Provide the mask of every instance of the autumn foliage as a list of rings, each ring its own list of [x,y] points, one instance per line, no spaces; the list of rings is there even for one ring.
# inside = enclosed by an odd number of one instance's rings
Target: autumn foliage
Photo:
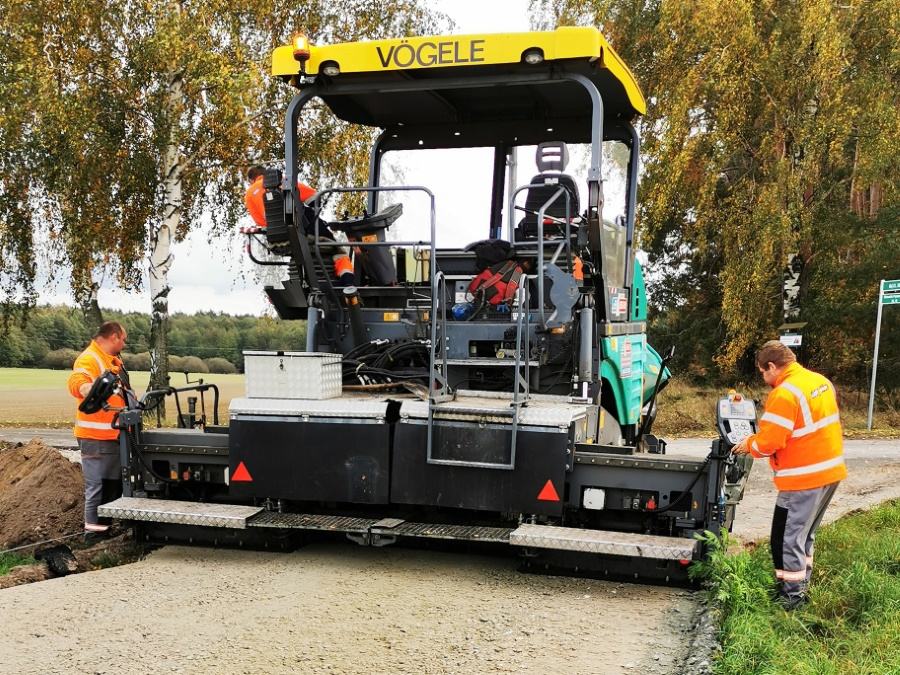
[[[752,352],[764,340],[776,335],[784,322],[782,276],[791,256],[797,256],[800,271],[799,314],[788,321],[806,323],[801,359],[839,378],[865,382],[872,363],[878,280],[900,278],[900,14],[893,0],[839,3],[828,0],[732,0],[712,3],[695,0],[534,0],[531,5],[541,25],[599,25],[634,73],[650,104],[641,125],[644,170],[639,196],[641,244],[650,257],[651,341],[659,345],[678,344],[677,369],[703,380],[753,376]],[[900,374],[900,316],[886,310],[878,379],[893,388]]]

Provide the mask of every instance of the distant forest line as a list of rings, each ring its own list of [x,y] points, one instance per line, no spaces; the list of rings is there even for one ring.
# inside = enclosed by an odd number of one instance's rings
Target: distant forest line
[[[173,314],[168,319],[169,372],[214,373],[243,373],[243,350],[304,351],[306,346],[306,321],[287,321],[272,317],[238,316],[208,312],[191,315]],[[0,367],[68,369],[93,337],[80,310],[74,307],[45,305],[28,310],[24,321],[12,320],[5,326],[0,325]],[[806,339],[798,354],[800,362],[821,371],[838,384],[855,389],[869,389],[872,353],[863,339],[856,350]],[[681,335],[674,339],[666,323],[666,315],[656,312],[648,322],[648,342],[660,351],[674,342],[681,346],[671,367],[675,376],[693,384],[732,385],[739,381],[758,385],[756,369],[750,364],[743,373],[720,373],[711,359],[701,372],[691,366],[691,359],[697,355],[684,342],[698,341],[697,330],[689,336]],[[878,391],[895,407],[900,378],[900,312],[885,312],[878,368]],[[127,347],[123,360],[127,369],[133,371],[150,371],[149,341],[150,315],[133,312],[129,313],[108,310],[103,312],[103,319],[122,322],[128,332]],[[870,331],[874,331],[874,317],[870,317]],[[847,318],[834,316],[836,323]]]
[[[236,316],[210,312],[192,315],[174,314],[168,318],[168,333],[170,372],[209,372],[220,373],[243,372],[243,350],[270,350],[303,351],[306,345],[306,321],[284,321],[270,317]],[[91,341],[92,331],[87,328],[80,309],[64,306],[39,306],[28,312],[26,323],[10,322],[0,333],[0,367],[70,368],[75,358]],[[149,346],[150,318],[149,314],[127,313],[105,310],[102,318],[121,322],[127,332],[127,344],[122,358],[128,370],[150,370]]]

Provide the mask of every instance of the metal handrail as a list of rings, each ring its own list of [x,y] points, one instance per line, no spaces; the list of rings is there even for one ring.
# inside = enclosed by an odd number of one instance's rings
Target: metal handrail
[[[446,323],[446,314],[441,302],[443,285],[444,273],[436,269],[436,265],[432,262],[430,269],[432,292],[431,337],[429,392],[429,430],[431,417],[432,403],[437,400],[446,400],[450,395],[447,382],[447,372],[448,366],[446,349],[441,347],[441,366],[440,375],[438,375],[437,364],[438,342],[442,345],[447,336]],[[439,316],[441,324],[440,337],[438,335],[437,324]]]
[[[265,233],[265,230],[260,228],[255,231],[246,231],[243,233],[247,236],[248,240],[246,248],[246,252],[251,261],[260,266],[289,266],[290,263],[285,261],[268,261],[259,259],[253,254],[252,247],[252,242],[255,241],[265,248],[265,246],[261,243],[257,237]]]
[[[544,307],[544,249],[545,243],[552,243],[557,240],[544,241],[543,229],[546,209],[553,204],[560,195],[564,195],[566,200],[565,237],[560,242],[549,263],[554,264],[565,246],[571,260],[571,195],[561,184],[556,191],[540,208],[537,215],[537,239],[538,267],[537,271],[539,303],[540,325],[544,326],[546,321]],[[515,199],[520,192],[532,188],[547,187],[545,183],[538,183],[521,186],[511,194],[509,202],[509,240],[514,248],[521,243],[531,243],[526,240],[519,242],[515,237],[514,215],[515,207]]]
[[[316,193],[313,198],[314,209],[317,217],[321,210],[320,204],[323,197],[334,193],[375,193],[393,191],[409,192],[414,191],[425,192],[429,198],[430,206],[430,241],[352,242],[352,246],[360,248],[382,246],[410,247],[428,245],[432,262],[435,258],[436,222],[435,198],[431,190],[423,186],[380,186],[378,187],[352,188],[329,188]],[[342,323],[349,323],[345,306],[338,301],[338,297],[329,275],[325,273],[326,294],[334,303],[341,312]],[[324,259],[322,257],[319,237],[315,235],[313,245],[320,266],[325,269]],[[435,310],[435,300],[433,296],[432,301],[432,316]],[[335,241],[334,245],[349,244],[351,242],[341,242]],[[330,245],[325,241],[325,247]],[[433,272],[434,263],[431,267]]]
[[[520,409],[528,404],[530,397],[530,327],[528,282],[520,285],[517,291],[518,315],[516,319],[516,348],[513,398],[509,411],[491,411],[490,415],[511,416],[511,441],[509,462],[505,464],[489,462],[474,462],[462,460],[446,460],[433,458],[433,436],[435,408],[434,397],[429,399],[426,458],[427,463],[432,464],[508,470],[514,470],[517,451],[517,438]],[[450,410],[447,414],[485,414],[485,409],[460,407]],[[446,373],[446,350],[444,350],[444,373]],[[523,276],[524,279],[534,278],[530,276]],[[436,276],[444,277],[439,271]],[[445,324],[442,317],[442,330]],[[523,364],[523,351],[526,352]]]

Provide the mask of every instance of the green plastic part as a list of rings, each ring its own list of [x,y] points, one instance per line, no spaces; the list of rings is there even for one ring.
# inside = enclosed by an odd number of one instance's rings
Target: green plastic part
[[[646,288],[641,265],[639,260],[635,259],[634,264],[633,290],[632,294],[631,313],[631,321],[646,321],[647,317],[647,303]]]
[[[657,351],[647,344],[644,332],[602,339],[602,350],[601,377],[613,392],[616,409],[614,413],[621,426],[635,425],[640,422],[642,408],[651,398],[659,376],[662,359]],[[635,260],[632,298],[630,318],[632,322],[644,322],[647,317],[647,306],[646,287],[640,262]],[[660,385],[672,376],[667,367],[663,373]]]
[[[646,336],[642,333],[603,338],[602,342],[603,358],[601,366],[601,376],[612,389],[616,404],[615,414],[621,426],[639,424],[643,398],[644,366],[646,351]]]

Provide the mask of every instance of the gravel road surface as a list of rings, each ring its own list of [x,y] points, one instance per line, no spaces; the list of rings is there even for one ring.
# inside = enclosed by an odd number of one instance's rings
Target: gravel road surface
[[[536,673],[686,673],[699,610],[698,594],[680,589],[519,574],[514,560],[391,548],[378,549],[334,544],[315,544],[290,554],[166,547],[135,564],[0,590],[0,673],[220,673],[224,675],[250,673]],[[851,477],[842,485],[828,514],[829,518],[900,495],[900,441],[848,441],[846,451]],[[736,535],[747,541],[767,536],[774,496],[769,467],[760,462],[753,470],[736,522]],[[668,454],[706,455],[709,440],[684,440],[671,443]],[[29,439],[38,435],[54,445],[54,438],[42,430],[16,430]],[[0,431],[1,440],[14,440],[7,431]]]

